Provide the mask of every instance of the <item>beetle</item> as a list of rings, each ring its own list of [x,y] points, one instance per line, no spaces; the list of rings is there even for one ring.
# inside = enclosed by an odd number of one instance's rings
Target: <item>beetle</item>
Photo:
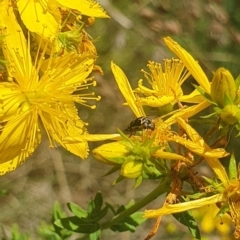
[[[154,131],[155,127],[155,123],[150,120],[149,118],[145,117],[141,117],[137,118],[130,123],[128,127],[123,131],[130,132],[130,136],[129,137],[134,133],[137,131],[141,131],[145,129],[149,129],[153,131]]]

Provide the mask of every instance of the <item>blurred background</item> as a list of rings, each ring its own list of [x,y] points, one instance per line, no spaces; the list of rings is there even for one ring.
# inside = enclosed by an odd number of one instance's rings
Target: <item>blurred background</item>
[[[98,84],[94,91],[102,97],[95,110],[79,107],[79,114],[84,121],[89,123],[88,129],[90,133],[116,133],[117,128],[124,129],[135,117],[129,108],[123,106],[124,99],[118,89],[110,69],[110,62],[113,61],[123,69],[131,83],[133,88],[137,86],[137,81],[142,78],[141,69],[147,70],[146,64],[149,60],[159,62],[163,59],[175,56],[164,45],[162,38],[166,36],[170,36],[189,52],[200,64],[210,77],[218,67],[222,66],[230,70],[235,77],[240,73],[240,2],[236,0],[177,0],[98,0],[106,10],[112,19],[96,19],[96,24],[87,30],[94,39],[98,54],[97,64],[101,66],[104,72],[104,76],[96,75]],[[118,205],[126,204],[133,198],[137,200],[146,195],[157,186],[158,181],[145,180],[139,188],[133,190],[134,180],[125,180],[113,187],[112,183],[117,177],[117,173],[103,178],[103,175],[111,168],[96,161],[90,153],[88,160],[83,161],[64,150],[60,147],[56,149],[49,149],[48,141],[44,140],[32,157],[14,172],[6,174],[0,178],[0,202],[1,208],[0,221],[1,225],[0,232],[0,239],[9,239],[12,223],[18,223],[21,232],[29,233],[32,239],[43,239],[38,236],[39,226],[50,223],[53,205],[56,200],[60,202],[66,211],[66,202],[72,201],[86,209],[89,199],[94,197],[95,193],[100,190],[103,194],[105,201]],[[154,239],[192,239],[188,229],[180,225],[172,216],[163,218],[161,226]],[[154,224],[155,220],[150,220],[136,229],[136,233],[116,233],[109,231],[104,231],[102,239],[118,239],[125,240],[144,239]],[[199,225],[203,232],[203,239],[231,239],[232,229],[223,221],[224,230],[219,232],[216,228],[206,230],[205,225]],[[148,209],[161,207],[164,199],[158,198],[151,205],[147,206]],[[90,149],[100,145],[90,143]],[[201,171],[207,171],[204,165]]]

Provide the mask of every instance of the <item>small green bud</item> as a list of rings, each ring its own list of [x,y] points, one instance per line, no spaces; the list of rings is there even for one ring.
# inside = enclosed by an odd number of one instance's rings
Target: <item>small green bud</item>
[[[121,170],[121,175],[127,178],[135,178],[139,177],[142,173],[143,167],[143,162],[139,160],[128,160],[122,165]]]
[[[237,123],[240,119],[240,109],[235,105],[228,105],[224,107],[220,114],[220,116],[223,122],[224,122],[229,125],[233,125]]]
[[[123,164],[125,158],[129,153],[129,151],[127,147],[120,142],[114,142],[110,143],[104,144],[96,148],[92,151],[93,154],[96,159],[101,161],[107,164],[112,165],[119,165]]]
[[[214,75],[211,85],[211,96],[213,101],[218,104],[219,107],[222,108],[226,105],[225,100],[226,102],[226,96],[233,102],[236,96],[236,87],[234,79],[230,72],[227,69],[223,68],[219,68]]]

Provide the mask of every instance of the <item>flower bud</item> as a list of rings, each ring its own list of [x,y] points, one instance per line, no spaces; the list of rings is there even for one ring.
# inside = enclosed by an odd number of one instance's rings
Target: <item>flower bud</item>
[[[129,152],[126,146],[124,145],[120,142],[114,142],[110,143],[104,144],[96,148],[92,151],[93,154],[96,159],[101,161],[107,164],[112,165],[121,165],[125,161],[124,159]]]
[[[228,105],[224,107],[220,114],[222,121],[228,124],[229,125],[233,125],[237,123],[240,119],[240,109],[235,105]]]
[[[135,178],[139,177],[142,173],[143,166],[143,162],[139,160],[128,160],[122,165],[121,170],[121,175],[127,178]]]
[[[219,68],[214,75],[211,85],[211,96],[213,101],[218,104],[219,107],[222,108],[226,105],[225,100],[226,102],[226,96],[233,102],[236,96],[236,86],[233,77],[229,71],[223,68]]]

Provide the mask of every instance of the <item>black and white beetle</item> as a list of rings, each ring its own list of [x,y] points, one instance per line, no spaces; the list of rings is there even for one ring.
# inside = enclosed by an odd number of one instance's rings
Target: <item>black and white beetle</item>
[[[155,125],[154,122],[152,122],[149,118],[145,117],[141,117],[137,118],[130,123],[128,127],[123,131],[129,132],[131,133],[129,137],[134,133],[138,131],[141,131],[145,129],[149,129],[153,131],[155,129]]]

